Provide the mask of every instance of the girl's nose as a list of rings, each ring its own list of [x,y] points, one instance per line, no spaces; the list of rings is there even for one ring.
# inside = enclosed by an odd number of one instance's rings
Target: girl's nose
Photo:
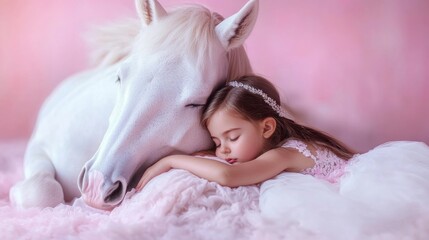
[[[230,150],[228,146],[224,145],[222,145],[221,151],[223,154],[227,154],[230,153]]]

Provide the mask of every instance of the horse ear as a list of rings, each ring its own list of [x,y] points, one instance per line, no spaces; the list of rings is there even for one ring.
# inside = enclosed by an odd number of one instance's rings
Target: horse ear
[[[167,15],[167,12],[157,0],[135,0],[136,9],[139,16],[143,24],[148,25],[158,20],[164,16]]]
[[[228,51],[231,49],[238,47],[243,44],[245,40],[250,34],[256,22],[257,17],[258,13],[258,0],[250,0],[242,9],[233,15],[227,18],[217,25],[215,29],[217,35],[225,49]]]

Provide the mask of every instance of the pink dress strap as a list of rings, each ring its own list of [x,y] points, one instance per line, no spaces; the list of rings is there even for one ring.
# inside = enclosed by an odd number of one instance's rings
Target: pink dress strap
[[[297,150],[304,155],[304,156],[309,157],[315,161],[316,163],[317,159],[316,158],[311,152],[308,148],[306,143],[296,140],[292,139],[287,141],[282,145],[282,147],[287,148],[293,148]]]
[[[324,179],[330,182],[336,182],[343,175],[345,166],[348,163],[343,159],[339,158],[338,156],[328,149],[324,148],[314,145],[316,149],[316,155],[312,154],[308,147],[306,143],[302,141],[294,139],[290,139],[283,143],[281,147],[288,148],[292,148],[297,150],[305,156],[310,158],[316,162],[314,166],[310,168],[304,169],[301,173],[310,175],[314,176],[318,178]]]

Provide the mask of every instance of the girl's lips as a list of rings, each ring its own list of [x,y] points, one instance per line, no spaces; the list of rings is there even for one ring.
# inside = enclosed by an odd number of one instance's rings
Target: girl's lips
[[[231,164],[235,163],[237,160],[232,158],[227,158],[226,161]]]

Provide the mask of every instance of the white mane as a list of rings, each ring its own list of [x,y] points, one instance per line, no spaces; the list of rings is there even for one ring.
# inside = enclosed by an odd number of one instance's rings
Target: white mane
[[[139,20],[135,19],[129,19],[105,26],[99,27],[88,34],[87,38],[92,50],[90,57],[92,61],[96,66],[101,67],[112,65],[120,61],[129,55],[137,37],[143,37],[135,43],[141,43],[141,47],[154,52],[167,48],[173,48],[185,55],[194,57],[199,66],[206,64],[203,60],[207,59],[206,56],[210,56],[212,43],[213,41],[217,41],[214,29],[216,25],[223,20],[223,17],[217,13],[213,12],[202,6],[189,4],[172,10],[169,14],[154,26],[148,26],[145,28],[152,28],[149,32],[142,28]],[[228,52],[229,67],[227,81],[252,72],[251,66],[243,45]],[[176,41],[179,37],[182,41]]]
[[[112,65],[120,61],[130,54],[132,48],[132,44],[139,32],[141,27],[141,22],[137,19],[126,19],[121,21],[101,26],[94,27],[85,35],[85,39],[89,46],[90,52],[90,63],[98,67],[104,67]]]

